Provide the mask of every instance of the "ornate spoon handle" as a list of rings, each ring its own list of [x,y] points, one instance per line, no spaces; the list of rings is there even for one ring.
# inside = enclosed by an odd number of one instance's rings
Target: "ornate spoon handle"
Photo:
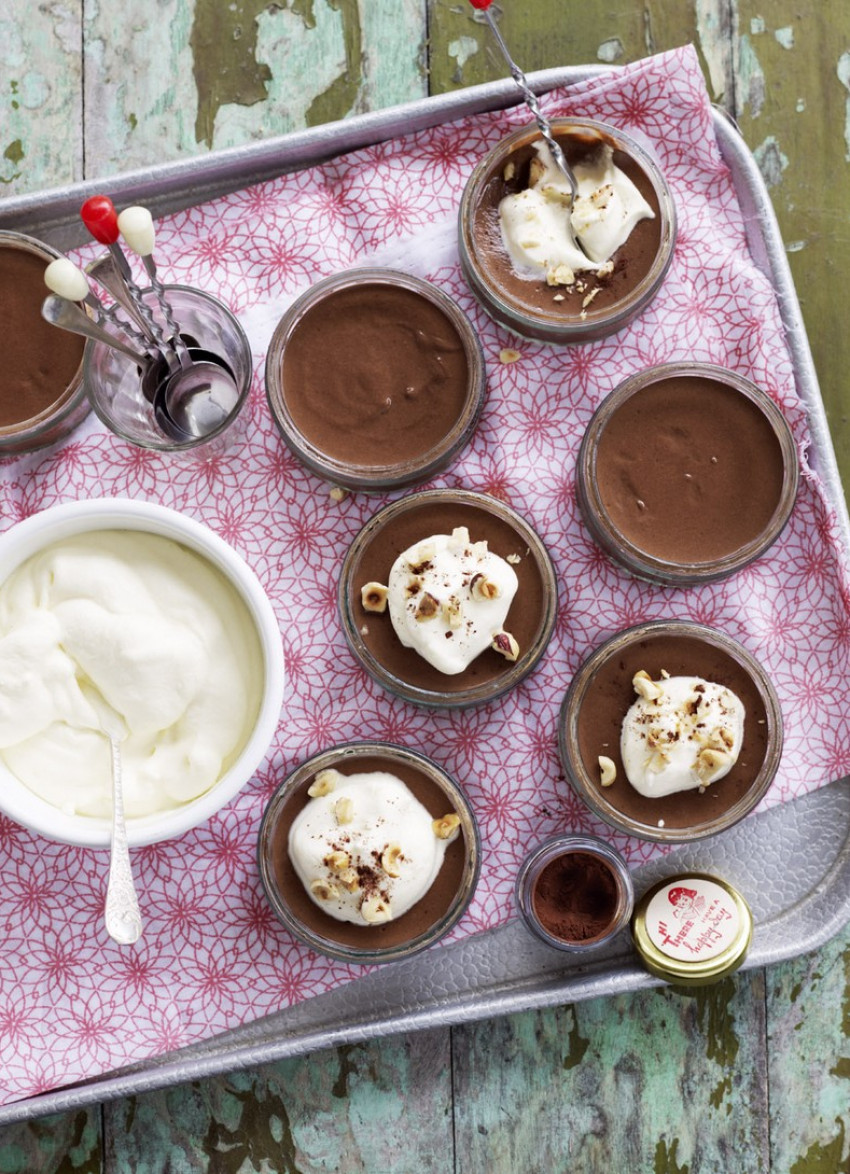
[[[482,13],[493,35],[513,77],[527,104],[556,164],[568,180],[573,196],[577,191],[577,183],[574,173],[561,148],[552,134],[549,122],[541,110],[537,97],[529,85],[526,76],[514,60],[497,24],[489,10],[492,0],[471,0],[472,6]]]
[[[113,736],[109,735],[113,774],[113,826],[110,865],[104,915],[107,932],[118,943],[124,945],[131,944],[138,940],[142,932],[142,921],[131,868],[123,804],[123,775],[119,741]]]

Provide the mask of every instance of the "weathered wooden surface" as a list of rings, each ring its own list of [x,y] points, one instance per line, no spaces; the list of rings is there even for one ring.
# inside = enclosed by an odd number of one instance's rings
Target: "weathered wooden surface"
[[[654,1174],[850,1174],[850,928],[815,954],[763,971],[748,973],[696,994],[651,991],[328,1051],[313,1056],[0,1130],[0,1174],[156,1172],[398,1172],[633,1171]],[[136,168],[502,76],[505,68],[465,0],[171,0],[131,9],[120,0],[40,4],[6,0],[0,15],[0,192],[23,192]],[[842,287],[850,256],[850,7],[845,0],[776,0],[761,6],[742,0],[628,0],[617,7],[560,0],[500,0],[495,7],[516,56],[527,70],[578,62],[623,62],[690,40],[698,46],[711,94],[740,124],[770,186],[795,278],[846,485],[850,482],[845,376],[850,356]]]

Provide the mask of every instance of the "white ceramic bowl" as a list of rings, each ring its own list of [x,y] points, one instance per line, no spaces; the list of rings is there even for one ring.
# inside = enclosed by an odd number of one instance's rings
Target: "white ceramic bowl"
[[[256,626],[262,652],[264,679],[259,709],[253,730],[230,768],[207,792],[176,808],[127,821],[129,844],[139,846],[176,837],[207,820],[239,792],[252,776],[266,754],[279,720],[283,700],[284,672],[282,641],[277,618],[254,572],[226,542],[203,525],[166,507],[128,499],[96,499],[58,505],[25,519],[0,536],[0,583],[28,558],[50,544],[70,536],[94,530],[138,530],[167,537],[200,554],[232,583],[244,602]],[[111,838],[109,820],[65,813],[28,790],[0,761],[0,809],[15,821],[53,840],[88,847],[108,847]]]

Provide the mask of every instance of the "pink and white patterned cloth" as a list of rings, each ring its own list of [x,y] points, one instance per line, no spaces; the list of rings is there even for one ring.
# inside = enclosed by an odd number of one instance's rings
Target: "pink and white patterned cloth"
[[[683,48],[547,96],[547,113],[592,116],[649,138],[670,184],[680,220],[675,259],[661,293],[638,321],[605,341],[564,350],[515,338],[479,310],[459,275],[453,225],[464,182],[483,152],[527,118],[524,107],[470,117],[350,154],[169,217],[157,225],[157,256],[162,277],[207,289],[228,303],[246,324],[255,352],[250,437],[242,448],[215,459],[179,462],[120,443],[93,418],[54,450],[0,463],[0,507],[4,527],[58,502],[98,496],[134,496],[185,511],[225,538],[257,572],[279,617],[287,657],[287,693],[278,732],[262,770],[216,818],[180,839],[134,852],[146,928],[141,942],[128,949],[113,944],[102,926],[106,856],[47,842],[0,815],[0,1102],[34,1095],[205,1038],[355,979],[363,971],[319,957],[294,942],[276,922],[261,892],[255,861],[255,839],[265,802],[284,775],[306,757],[345,739],[378,738],[417,747],[453,773],[472,797],[484,841],[484,869],[472,906],[451,937],[456,939],[499,925],[514,914],[512,888],[521,857],[544,837],[567,828],[602,834],[637,865],[655,850],[595,823],[563,779],[556,753],[556,716],[571,675],[588,652],[611,633],[646,618],[680,617],[719,627],[743,643],[767,668],[781,697],[787,749],[763,808],[792,798],[850,772],[850,589],[839,523],[822,484],[807,465],[792,522],[768,556],[724,583],[683,591],[653,587],[630,578],[599,554],[577,518],[573,484],[576,448],[595,406],[626,376],[655,363],[693,358],[726,365],[770,391],[790,421],[802,454],[810,443],[774,292],[748,255],[738,200],[712,131],[709,100],[693,49]],[[436,484],[496,494],[529,520],[548,545],[559,576],[561,601],[556,632],[541,666],[522,686],[500,702],[463,712],[429,712],[392,698],[363,674],[344,643],[334,600],[340,560],[356,532],[388,498],[354,494],[339,502],[289,455],[268,413],[263,390],[263,352],[281,307],[302,288],[342,268],[386,258],[408,264],[455,296],[480,333],[488,366],[489,397],[477,436]],[[513,364],[498,361],[505,346],[521,352]]]

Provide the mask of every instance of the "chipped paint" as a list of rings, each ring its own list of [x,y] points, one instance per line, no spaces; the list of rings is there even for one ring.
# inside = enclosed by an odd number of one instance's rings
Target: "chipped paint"
[[[787,253],[796,253],[802,251],[806,246],[806,242],[802,240],[797,240],[786,244],[785,248]],[[795,1001],[800,989],[799,985],[795,988],[796,994],[792,991],[791,1002]]]
[[[677,1158],[678,1138],[674,1138],[668,1149],[666,1140],[662,1138],[657,1144],[654,1157],[653,1174],[690,1174],[690,1166],[686,1164],[679,1166]]]
[[[752,35],[758,35],[764,33],[766,30],[766,23],[763,17],[757,16],[751,19],[750,24],[750,30]]]
[[[619,38],[615,37],[602,42],[598,47],[597,52],[597,58],[609,64],[621,59],[624,55],[625,51],[623,44]]]
[[[777,42],[785,49],[790,50],[794,48],[794,31],[792,27],[787,26],[782,28],[775,30],[774,35]]]
[[[696,0],[696,25],[699,44],[709,72],[709,79],[714,99],[719,100],[732,91],[731,79],[732,75],[732,52],[731,47],[735,40],[736,29],[729,27],[729,14],[727,6],[716,0]]]
[[[447,52],[450,58],[456,61],[458,70],[461,70],[468,60],[480,50],[479,42],[473,37],[465,35],[450,42],[447,47]]]
[[[706,1037],[706,1057],[724,1066],[734,1061],[739,1050],[740,1042],[734,1028],[734,1016],[731,1010],[736,991],[735,980],[725,979],[711,986],[696,988],[694,995],[696,1004],[697,1020]]]
[[[824,1145],[815,1142],[791,1167],[790,1174],[843,1174],[849,1167],[841,1161],[844,1149],[845,1128],[841,1118],[836,1118],[838,1133],[834,1139]]]
[[[764,74],[749,38],[745,35],[740,38],[738,49],[738,72],[739,76],[735,116],[740,117],[746,105],[749,105],[751,117],[757,118],[761,112],[765,101],[766,87]]]
[[[752,151],[767,186],[774,187],[781,183],[783,172],[787,169],[789,162],[788,158],[781,150],[775,136],[769,136]]]
[[[563,1070],[569,1070],[577,1066],[582,1060],[589,1046],[589,1039],[582,1037],[579,1031],[578,1019],[574,1005],[571,1009],[573,1023],[568,1035],[568,1041],[569,1049],[563,1061]]]
[[[840,56],[837,63],[837,76],[842,85],[850,92],[850,51],[844,51]],[[844,124],[845,158],[850,163],[850,96],[845,101],[845,120]]]
[[[795,107],[796,112],[801,113],[805,111],[806,107],[806,103],[805,98],[799,97],[796,102]]]

